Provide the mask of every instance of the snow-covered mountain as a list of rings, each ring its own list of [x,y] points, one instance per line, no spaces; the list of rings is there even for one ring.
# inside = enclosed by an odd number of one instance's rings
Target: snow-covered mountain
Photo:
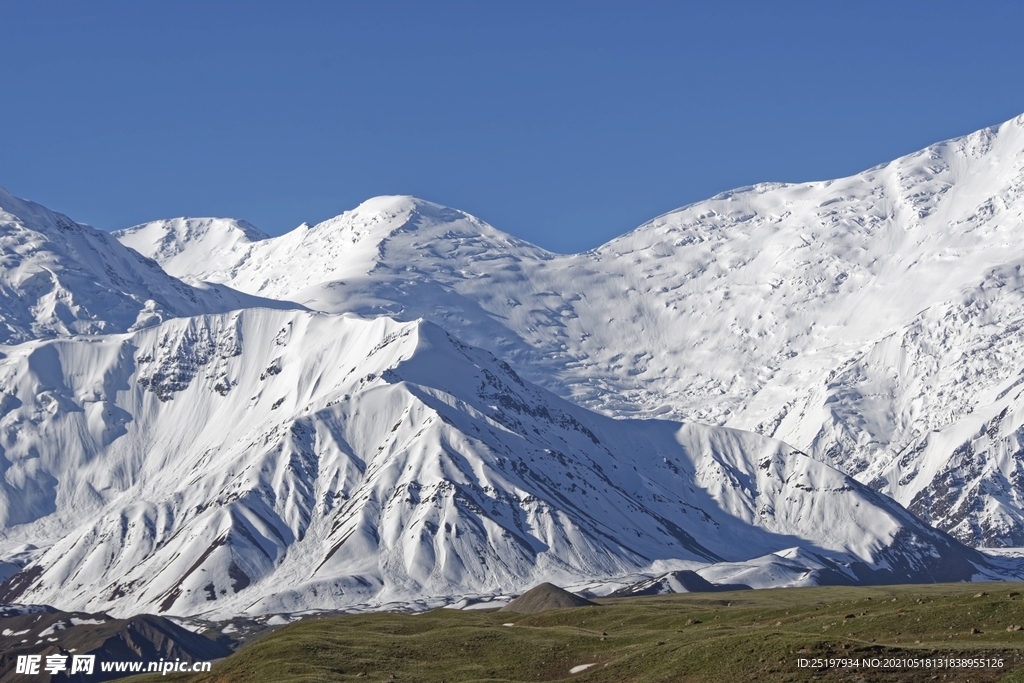
[[[473,344],[494,350],[532,374],[545,374],[532,366],[547,356],[533,347],[544,345],[541,336],[525,344],[519,332],[535,323],[530,314],[517,316],[510,292],[529,291],[538,265],[556,256],[501,232],[471,215],[411,197],[376,197],[345,213],[312,227],[305,224],[278,238],[251,239],[232,220],[200,219],[207,230],[181,230],[173,220],[146,224],[113,233],[125,244],[157,260],[174,276],[196,281],[222,283],[259,296],[297,301],[315,310],[340,313],[351,312],[369,317],[387,315],[405,320],[429,319]],[[511,324],[503,318],[510,313],[515,319]]]
[[[775,436],[883,491],[968,544],[998,546],[1024,543],[1024,515],[1020,485],[1024,422],[1019,399],[1024,360],[1021,266],[1024,262],[1024,117],[938,145],[848,178],[795,185],[765,184],[738,190],[666,214],[591,252],[558,256],[515,240],[470,216],[408,197],[376,198],[330,221],[271,239],[235,238],[227,228],[188,238],[190,259],[162,260],[173,273],[226,284],[254,295],[293,299],[318,310],[432,320],[465,341],[486,348],[513,365],[522,375],[582,405],[614,415],[659,416],[731,426]],[[151,224],[124,231],[119,237],[149,256],[162,259],[153,245],[167,239],[167,229]]]
[[[203,263],[205,267],[216,271],[229,268],[253,242],[269,240],[269,236],[247,222],[241,220],[218,218],[182,218],[156,221],[114,233],[122,244],[156,259],[167,273],[181,277],[192,277],[200,281],[209,281],[212,277],[190,273],[190,264]],[[214,244],[214,251],[204,251]]]
[[[1018,562],[989,558],[961,544],[1014,546],[1024,540],[1024,437],[1023,250],[1018,244],[1024,213],[1024,123],[1023,117],[840,181],[745,188],[669,213],[589,253],[558,256],[511,237],[467,214],[409,197],[379,197],[331,220],[271,239],[242,220],[173,218],[120,231],[121,243],[37,205],[0,194],[0,472],[0,574],[0,602],[49,603],[66,610],[231,615],[361,605],[424,604],[517,591],[542,580],[571,585],[668,586],[686,570],[712,582],[762,586],[823,583],[952,580],[1019,575]]]
[[[188,285],[166,274],[157,263],[125,248],[107,233],[76,223],[67,217],[34,203],[16,198],[0,187],[0,343],[12,343],[46,336],[119,332],[154,324],[166,318],[210,312],[220,312],[252,306],[295,307],[276,301],[264,300],[215,284]]]
[[[985,558],[926,526],[889,499],[778,441],[749,432],[656,420],[614,420],[580,408],[528,383],[489,353],[464,345],[431,323],[258,309],[175,320],[129,334],[32,342],[8,348],[0,373],[5,408],[2,420],[6,541],[48,546],[46,551],[6,585],[2,600],[56,605],[64,609],[223,615],[423,601],[521,590],[544,579],[571,582],[648,570],[743,562],[797,545],[827,558],[852,582],[964,580],[986,570]]]

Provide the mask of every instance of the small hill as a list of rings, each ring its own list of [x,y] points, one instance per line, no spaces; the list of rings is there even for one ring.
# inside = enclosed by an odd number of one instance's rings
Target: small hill
[[[152,615],[138,615],[125,619],[116,619],[104,613],[64,612],[45,605],[28,605],[0,604],[0,675],[0,682],[27,680],[15,670],[18,655],[55,655],[72,653],[95,655],[98,661],[148,662],[181,660],[192,662],[220,659],[232,653],[228,645],[187,629],[164,617]],[[98,666],[88,680],[98,682],[126,676],[124,672],[102,672]],[[61,674],[52,680],[68,680]]]
[[[513,612],[521,614],[532,614],[555,609],[562,609],[575,607],[594,606],[597,604],[549,583],[542,583],[526,592],[499,610]]]
[[[715,584],[705,579],[692,570],[682,570],[667,573],[661,576],[645,580],[617,590],[607,597],[621,597],[683,593],[714,592],[741,590],[750,590],[751,586],[744,584]]]

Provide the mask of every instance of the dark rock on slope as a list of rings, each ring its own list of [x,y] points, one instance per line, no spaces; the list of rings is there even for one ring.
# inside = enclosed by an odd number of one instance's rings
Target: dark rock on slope
[[[47,606],[27,605],[2,605],[0,609],[0,683],[26,680],[25,675],[15,673],[18,655],[41,655],[44,664],[48,655],[67,655],[69,664],[71,655],[96,655],[93,674],[83,677],[79,673],[69,679],[67,671],[53,675],[42,673],[31,678],[38,681],[103,681],[126,676],[133,672],[103,672],[100,667],[101,662],[149,662],[181,660],[191,662],[217,660],[231,653],[225,644],[190,631],[163,617],[142,615],[126,619],[114,619],[103,613],[63,612]]]

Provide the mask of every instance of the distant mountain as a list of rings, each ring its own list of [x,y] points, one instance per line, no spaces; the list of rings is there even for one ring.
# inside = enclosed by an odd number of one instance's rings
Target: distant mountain
[[[247,224],[226,219],[178,219],[148,223],[112,233],[125,244],[160,262],[174,276],[221,283],[232,282],[242,291],[278,299],[304,299],[327,308],[345,304],[345,298],[335,301],[331,291],[346,288],[347,280],[360,281],[370,275],[368,285],[384,280],[396,268],[403,272],[410,288],[429,278],[443,282],[474,277],[489,278],[502,271],[514,270],[517,262],[551,259],[554,255],[497,230],[469,214],[415,198],[397,196],[372,198],[353,210],[313,226],[305,224],[278,238],[268,238]],[[452,272],[454,262],[461,270]]]
[[[468,215],[407,197],[378,198],[323,224],[240,247],[238,267],[222,267],[216,240],[200,239],[195,261],[176,262],[177,274],[206,278],[255,294],[294,299],[318,310],[432,320],[468,342],[489,349],[525,376],[582,405],[620,416],[659,416],[750,429],[782,439],[910,506],[916,514],[975,546],[1023,545],[1024,408],[1020,401],[1024,363],[1024,242],[1024,115],[1002,125],[942,143],[845,179],[794,185],[766,184],[740,189],[670,212],[591,252],[557,256],[514,240]]]
[[[41,656],[39,676],[45,681],[78,680],[105,681],[126,677],[126,672],[104,672],[98,664],[89,675],[82,673],[70,678],[66,672],[51,676],[44,671],[47,656],[64,654],[67,665],[73,655],[93,655],[98,662],[140,662],[145,666],[159,660],[192,662],[213,660],[228,656],[231,651],[226,645],[194,633],[163,617],[148,615],[136,616],[130,619],[114,619],[108,615],[76,612],[62,612],[47,606],[3,605],[0,612],[0,683],[15,683],[26,680],[26,674],[17,672],[17,657],[27,655]]]
[[[198,274],[189,272],[196,263],[202,263],[214,272],[231,267],[253,242],[268,240],[269,236],[247,222],[241,220],[218,218],[183,218],[156,221],[112,233],[124,245],[158,260],[163,268],[171,275],[202,280],[216,279],[212,272]]]
[[[447,598],[521,590],[542,580],[567,582],[632,573],[658,566],[689,568],[746,560],[797,545],[828,557],[855,582],[962,580],[993,570],[983,557],[921,523],[895,503],[780,442],[748,432],[655,420],[615,420],[586,411],[525,382],[506,364],[456,340],[431,323],[254,309],[236,313],[175,320],[128,335],[33,342],[12,348],[0,365],[0,384],[4,389],[5,524],[8,544],[32,540],[49,548],[0,589],[0,601],[53,604],[63,609],[225,615],[368,605],[443,603]]]
[[[0,193],[0,575],[0,602],[51,604],[64,610],[226,616],[337,607],[432,606],[516,593],[542,581],[574,587],[663,591],[702,583],[764,586],[952,580],[1022,576],[1020,560],[987,556],[966,546],[1009,546],[1024,541],[1024,286],[1019,235],[1024,219],[1024,123],[1024,117],[839,181],[750,187],[669,213],[589,253],[559,256],[510,237],[467,214],[409,197],[377,197],[331,220],[271,239],[243,221],[179,218],[129,228],[114,239],[37,205]]]
[[[190,286],[166,274],[157,263],[123,246],[107,233],[77,223],[37,204],[16,198],[0,187],[0,343],[15,343],[31,339],[59,335],[116,333],[148,326],[169,318],[257,306],[294,307],[240,293],[222,285]]]

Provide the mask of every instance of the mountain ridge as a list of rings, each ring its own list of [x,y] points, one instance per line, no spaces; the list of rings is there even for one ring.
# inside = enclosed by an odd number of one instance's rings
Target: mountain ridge
[[[0,599],[119,614],[228,615],[332,609],[422,608],[507,594],[542,581],[606,592],[690,570],[707,582],[766,586],[954,580],[1020,576],[1019,559],[988,556],[963,545],[1005,547],[1024,537],[1024,251],[1015,238],[1024,222],[1024,116],[834,182],[752,185],[666,214],[588,253],[559,256],[514,238],[468,214],[410,197],[378,197],[327,221],[273,239],[234,219],[170,219],[118,232],[128,246],[37,205],[0,194],[0,315],[7,326],[0,353],[0,560],[5,576]]]
[[[171,317],[256,306],[291,307],[295,304],[249,296],[220,284],[189,285],[167,275],[155,261],[124,247],[109,234],[75,222],[69,218],[32,202],[16,198],[0,188],[0,309],[0,343],[20,342],[39,337],[122,332],[147,326]]]
[[[613,420],[583,410],[523,381],[508,365],[451,337],[433,324],[251,308],[242,312],[175,320],[127,335],[29,342],[0,360],[0,386],[11,400],[1,426],[20,425],[18,441],[4,443],[8,480],[31,482],[48,497],[17,507],[36,514],[7,527],[6,545],[33,539],[46,549],[3,586],[3,600],[52,604],[64,609],[222,615],[392,604],[442,604],[454,595],[490,595],[548,580],[577,582],[632,573],[656,566],[691,568],[741,563],[799,544],[858,581],[964,579],[1001,572],[994,563],[923,525],[897,504],[782,443],[747,432],[671,422]],[[41,377],[37,356],[57,360]],[[57,403],[65,409],[39,415]],[[201,425],[183,433],[180,424]]]
[[[1024,221],[1024,115],[1005,123],[937,144],[847,178],[798,184],[766,183],[730,191],[665,214],[593,250],[574,255],[537,254],[488,242],[486,266],[459,251],[469,237],[436,218],[431,246],[401,233],[389,237],[386,249],[344,253],[346,276],[335,278],[326,262],[297,289],[276,289],[317,310],[428,319],[509,362],[525,376],[586,407],[613,415],[662,416],[753,430],[780,438],[888,493],[973,546],[1024,542],[1023,501],[1011,481],[1024,468],[1018,432],[1024,421],[1013,395],[994,398],[1024,370],[1024,345],[1019,338],[1022,284],[1016,274],[1024,258],[1017,236]],[[944,474],[965,440],[954,423],[964,418],[972,431],[1001,414],[998,463],[978,466],[972,481],[957,483]],[[261,279],[251,272],[246,281],[222,280],[244,289]],[[929,501],[941,500],[951,512],[931,514]],[[941,366],[962,368],[957,378]],[[970,510],[976,494],[985,502]],[[975,361],[960,360],[969,348]]]

